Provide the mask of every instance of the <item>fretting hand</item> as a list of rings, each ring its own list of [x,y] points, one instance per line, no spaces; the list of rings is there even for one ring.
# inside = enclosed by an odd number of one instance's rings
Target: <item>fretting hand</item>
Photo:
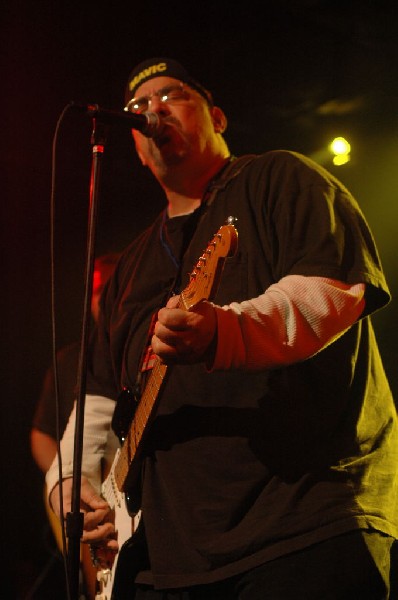
[[[213,357],[216,340],[217,324],[215,311],[212,304],[206,301],[202,301],[195,305],[188,311],[178,308],[179,296],[173,296],[167,303],[166,307],[159,310],[157,321],[152,339],[152,348],[165,364],[191,364],[201,362],[211,363]]]

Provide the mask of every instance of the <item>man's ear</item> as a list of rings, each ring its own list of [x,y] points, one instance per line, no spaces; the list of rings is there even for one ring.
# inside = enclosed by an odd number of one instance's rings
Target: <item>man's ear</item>
[[[227,127],[227,119],[225,114],[222,110],[222,109],[216,106],[215,106],[211,108],[212,119],[213,123],[215,132],[218,133],[223,134]]]

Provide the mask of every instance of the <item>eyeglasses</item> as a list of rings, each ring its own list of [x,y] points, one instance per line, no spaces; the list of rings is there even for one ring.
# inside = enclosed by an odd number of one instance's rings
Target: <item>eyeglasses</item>
[[[124,110],[132,113],[141,113],[146,112],[149,108],[152,97],[154,96],[158,97],[160,102],[165,103],[172,103],[189,99],[189,93],[184,88],[184,83],[179,84],[166,86],[156,91],[149,95],[139,97],[131,99],[125,107]]]

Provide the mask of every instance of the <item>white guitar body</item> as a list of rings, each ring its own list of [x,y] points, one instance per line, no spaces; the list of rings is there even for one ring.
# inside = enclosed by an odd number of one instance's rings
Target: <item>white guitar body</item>
[[[120,448],[116,452],[113,463],[108,476],[103,482],[101,490],[102,495],[108,503],[115,514],[115,526],[119,548],[131,537],[138,524],[139,515],[133,518],[129,514],[126,505],[125,494],[119,491],[115,480],[114,473],[115,466],[119,458]],[[118,553],[113,558],[113,562],[109,567],[101,566],[98,567],[97,578],[99,589],[95,596],[95,600],[111,600],[112,591],[118,559]]]

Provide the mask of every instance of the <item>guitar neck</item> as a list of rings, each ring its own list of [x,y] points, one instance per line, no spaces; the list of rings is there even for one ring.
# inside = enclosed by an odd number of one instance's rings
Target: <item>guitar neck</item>
[[[151,415],[153,415],[155,405],[158,398],[160,389],[165,379],[167,371],[167,365],[161,362],[159,358],[156,358],[145,388],[137,408],[127,436],[122,445],[117,463],[115,467],[115,480],[119,489],[124,492],[127,480],[129,478],[129,485],[134,485],[138,475],[139,468],[139,454],[142,448],[142,440],[147,430]]]
[[[128,434],[122,445],[117,463],[114,467],[114,478],[120,492],[126,492],[127,484],[130,489],[135,487],[141,468],[140,456],[142,452],[142,441],[149,428],[149,424],[153,417],[160,390],[165,380],[167,373],[167,366],[156,356],[155,361],[144,390],[135,412]],[[219,229],[199,259],[191,274],[188,286],[180,293],[178,307],[184,310],[188,310],[198,302],[202,300],[211,298],[218,286],[225,258],[235,252],[237,244],[237,232],[233,224],[234,218],[230,217],[225,225]]]

